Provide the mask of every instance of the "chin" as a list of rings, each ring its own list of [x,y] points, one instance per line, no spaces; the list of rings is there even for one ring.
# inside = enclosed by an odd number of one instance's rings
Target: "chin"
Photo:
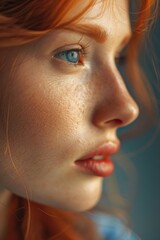
[[[100,196],[96,198],[91,200],[87,199],[89,200],[84,200],[80,202],[81,201],[75,201],[73,200],[68,203],[56,204],[46,204],[54,208],[60,209],[66,211],[83,212],[87,211],[91,209],[96,206],[96,205],[98,202],[100,198]]]
[[[82,212],[87,211],[95,207],[99,200],[101,196],[102,190],[102,179],[98,179],[96,178],[93,180],[82,181],[72,185],[72,188],[68,187],[68,186],[64,188],[63,192],[61,188],[59,188],[57,192],[53,191],[52,190],[51,188],[47,189],[44,189],[43,193],[43,195],[41,190],[39,189],[33,190],[31,196],[29,196],[30,201],[41,204],[46,206],[63,210],[79,212]],[[19,190],[18,192],[15,191],[16,194],[25,198],[26,198],[26,194]]]
[[[96,205],[100,199],[101,195],[101,191],[100,188],[98,192],[98,190],[94,192],[85,194],[85,193],[81,195],[79,194],[78,194],[75,196],[69,198],[71,199],[64,202],[63,201],[60,207],[59,203],[57,206],[53,205],[55,206],[51,205],[54,207],[60,208],[68,211],[82,212],[87,211],[91,209],[96,206]]]
[[[91,201],[87,201],[79,203],[78,205],[76,204],[74,204],[70,207],[73,209],[69,209],[72,211],[81,212],[87,211],[91,209],[96,206],[96,205],[98,202],[100,198],[100,197],[97,198],[93,200],[93,198]]]
[[[49,205],[54,208],[58,208],[71,211],[81,212],[89,210],[93,208],[97,204],[100,199],[102,192],[102,179],[96,179],[96,180],[83,183],[81,181],[81,183],[80,187],[76,185],[71,188],[66,188],[68,189],[64,191],[57,195],[58,196],[55,200],[55,195],[45,198],[45,201],[47,198],[47,200],[46,204]]]

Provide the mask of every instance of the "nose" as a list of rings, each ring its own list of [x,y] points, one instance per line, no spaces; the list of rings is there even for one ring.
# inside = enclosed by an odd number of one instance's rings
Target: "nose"
[[[131,96],[126,87],[122,78],[118,72],[117,70],[111,71],[112,70],[108,71],[107,70],[107,74],[102,71],[101,72],[100,76],[101,75],[100,79],[97,79],[99,83],[99,84],[96,89],[96,91],[98,95],[98,100],[96,104],[95,109],[93,116],[93,120],[95,125],[102,128],[109,126],[115,127],[116,128],[120,127],[125,126],[131,123],[138,117],[139,113],[139,109],[136,103]]]

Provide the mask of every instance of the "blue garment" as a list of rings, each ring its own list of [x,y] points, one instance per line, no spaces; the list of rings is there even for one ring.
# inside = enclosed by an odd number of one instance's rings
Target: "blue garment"
[[[94,214],[90,214],[89,216],[96,224],[101,235],[103,240],[140,240],[140,238],[127,227],[125,225],[122,220],[111,215],[107,215],[102,213],[96,212]]]

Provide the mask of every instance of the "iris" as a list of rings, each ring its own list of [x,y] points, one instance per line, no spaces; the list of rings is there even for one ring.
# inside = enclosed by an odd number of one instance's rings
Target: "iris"
[[[80,53],[79,55],[80,49],[76,49],[72,50],[74,49],[71,50],[63,51],[56,54],[55,57],[56,57],[63,60],[67,61],[71,63],[75,63],[74,64],[79,62],[80,58]]]

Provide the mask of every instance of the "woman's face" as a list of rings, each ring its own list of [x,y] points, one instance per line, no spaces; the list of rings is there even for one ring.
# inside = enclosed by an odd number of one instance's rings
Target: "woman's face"
[[[49,33],[33,43],[13,48],[4,49],[1,55],[6,59],[5,67],[1,72],[1,96],[3,95],[5,100],[1,102],[0,108],[3,113],[3,120],[0,126],[0,143],[1,147],[0,160],[0,181],[4,187],[17,194],[26,197],[26,188],[31,200],[55,207],[60,207],[66,209],[81,211],[91,208],[96,204],[101,194],[102,184],[102,177],[87,172],[75,166],[75,162],[105,143],[117,141],[116,131],[118,127],[126,125],[133,121],[138,116],[138,108],[128,92],[116,66],[115,60],[130,35],[130,29],[127,0],[119,0],[112,6],[108,5],[101,15],[95,18],[96,14],[101,10],[101,3],[97,3],[77,24],[84,24],[88,28],[87,35],[77,27],[77,31],[60,29]],[[99,28],[106,32],[101,40],[96,35]],[[94,34],[90,34],[90,29],[99,26],[95,28]]]

